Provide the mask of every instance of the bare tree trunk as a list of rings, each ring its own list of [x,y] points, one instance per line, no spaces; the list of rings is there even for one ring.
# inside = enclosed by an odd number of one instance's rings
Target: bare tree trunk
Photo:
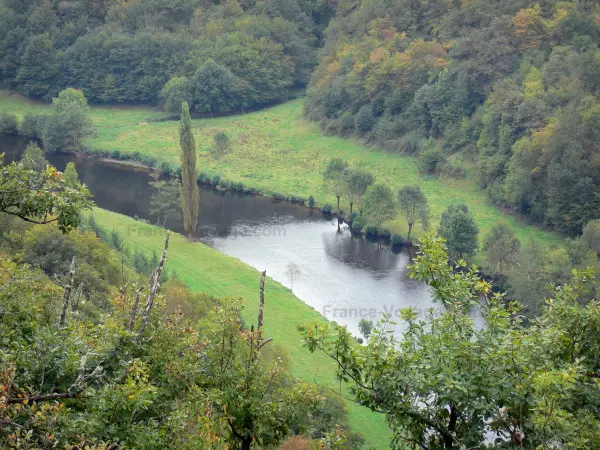
[[[262,272],[260,283],[260,299],[258,319],[257,329],[260,341],[264,320],[264,296],[265,284],[266,270]]]
[[[80,283],[79,287],[78,287],[76,296],[75,300],[72,304],[72,311],[77,311],[82,293],[83,283]]]
[[[61,315],[59,323],[59,328],[63,328],[65,325],[69,301],[74,281],[75,267],[75,256],[73,256],[69,271],[70,276],[68,284],[64,286],[64,291],[63,306]]]
[[[131,311],[130,322],[128,327],[129,331],[133,331],[135,324],[138,309],[141,295],[144,289],[144,286],[139,286],[141,287],[137,289],[135,301]]]
[[[409,229],[407,237],[407,240],[410,240],[411,230],[412,232],[413,223],[409,223]]]
[[[154,272],[150,285],[150,289],[146,306],[142,318],[142,332],[144,331],[148,323],[149,317],[153,307],[155,297],[159,289],[160,285],[160,281],[166,259],[170,234],[170,231],[167,231],[164,248],[161,259],[157,268]]]

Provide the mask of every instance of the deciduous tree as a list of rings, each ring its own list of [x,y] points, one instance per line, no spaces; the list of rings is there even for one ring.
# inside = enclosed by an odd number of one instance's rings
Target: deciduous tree
[[[429,209],[427,199],[419,186],[405,186],[398,191],[398,200],[401,212],[407,222],[409,230],[408,231],[407,239],[410,239],[411,232],[415,223],[420,222],[425,229],[428,225]]]
[[[459,204],[457,205],[450,205],[443,213],[439,228],[439,234],[446,239],[446,243],[451,257],[455,259],[459,259],[466,255],[472,254],[478,248],[478,237],[479,229],[475,221],[466,204]]]

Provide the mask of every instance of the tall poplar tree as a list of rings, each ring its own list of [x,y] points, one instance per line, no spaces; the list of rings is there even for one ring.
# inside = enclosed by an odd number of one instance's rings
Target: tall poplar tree
[[[189,110],[189,106],[187,102],[182,102],[182,111],[179,130],[181,151],[180,157],[182,173],[181,194],[181,204],[184,221],[184,229],[189,240],[193,240],[195,236],[197,226],[199,210],[199,189],[197,183],[198,172],[196,165],[196,157],[195,142],[192,131],[192,125]]]

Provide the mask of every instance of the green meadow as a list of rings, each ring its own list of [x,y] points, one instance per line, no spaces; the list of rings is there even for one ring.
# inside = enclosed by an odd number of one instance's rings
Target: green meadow
[[[359,141],[324,135],[317,125],[302,118],[303,99],[299,99],[281,105],[244,115],[193,120],[198,153],[199,171],[256,188],[267,194],[277,193],[307,198],[312,194],[319,205],[335,203],[335,198],[324,190],[320,172],[331,158],[340,157],[352,164],[363,166],[375,175],[377,181],[386,183],[395,189],[407,184],[418,184],[428,196],[431,210],[431,227],[436,228],[443,211],[450,204],[465,202],[475,216],[483,236],[496,222],[505,221],[512,226],[520,239],[525,243],[532,235],[543,244],[548,245],[561,242],[558,235],[527,224],[489,204],[486,195],[481,191],[472,175],[465,180],[438,179],[420,176],[415,158],[386,152],[366,146]],[[86,140],[89,146],[96,149],[150,155],[160,160],[178,165],[178,123],[173,121],[165,122],[152,122],[153,118],[161,117],[165,115],[148,107],[108,106],[93,106],[92,115],[98,130],[98,137]],[[17,95],[0,92],[0,111],[9,111],[22,115],[26,113],[50,111],[50,105],[29,101]],[[213,144],[213,135],[220,131],[227,133],[233,143],[231,153],[219,160],[213,160],[208,151]],[[399,215],[396,219],[384,224],[392,231],[406,235],[407,227]],[[415,235],[422,231],[417,226]],[[349,208],[342,201],[342,208]]]

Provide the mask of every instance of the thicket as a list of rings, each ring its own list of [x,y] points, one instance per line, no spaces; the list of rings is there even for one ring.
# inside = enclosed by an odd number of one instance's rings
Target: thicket
[[[422,173],[462,178],[466,173],[454,163],[447,164],[447,157],[460,153],[464,160],[474,160],[481,185],[493,202],[530,216],[534,220],[570,234],[580,233],[588,221],[600,218],[600,155],[597,148],[600,113],[598,73],[600,69],[600,7],[593,1],[476,0],[467,2],[454,2],[395,0],[347,1],[337,4],[336,15],[327,30],[323,57],[311,80],[305,113],[308,118],[318,120],[326,132],[344,135],[353,134],[391,151],[418,155]]]
[[[80,89],[91,102],[132,103],[157,103],[163,90],[162,99],[167,110],[179,113],[182,100],[187,100],[197,111],[212,112],[249,107],[286,99],[290,88],[306,85],[316,61],[316,49],[322,40],[322,34],[332,11],[325,2],[285,0],[207,2],[202,0],[117,2],[104,0],[98,2],[45,0],[26,2],[2,0],[0,4],[0,29],[5,30],[0,36],[0,82],[28,96],[49,99],[68,86]]]

